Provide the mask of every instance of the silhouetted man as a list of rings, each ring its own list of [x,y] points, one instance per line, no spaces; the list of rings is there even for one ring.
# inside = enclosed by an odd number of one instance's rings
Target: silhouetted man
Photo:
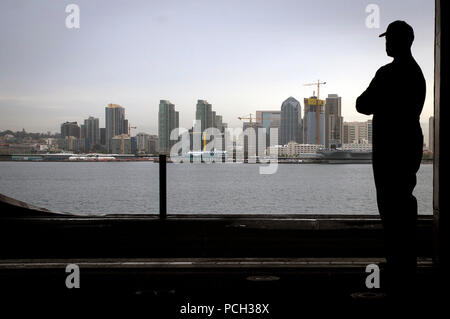
[[[387,264],[386,269],[387,280],[382,280],[387,286],[388,291],[395,295],[409,293],[413,287],[417,260],[415,239],[417,215],[417,201],[413,194],[413,190],[416,184],[416,175],[422,159],[423,137],[419,121],[424,102],[426,90],[425,80],[421,70],[412,55],[411,48],[414,38],[413,28],[404,21],[395,21],[390,24],[385,32],[380,37],[386,36],[386,51],[387,55],[394,58],[392,62],[380,68],[368,87],[356,101],[356,107],[358,112],[368,115],[373,115],[373,170],[377,194],[377,204],[384,228]]]

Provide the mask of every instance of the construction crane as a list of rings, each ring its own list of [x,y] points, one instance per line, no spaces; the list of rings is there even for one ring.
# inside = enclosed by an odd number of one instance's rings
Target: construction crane
[[[327,83],[325,82],[320,82],[320,80],[317,80],[317,82],[313,83],[304,84],[304,86],[317,86],[317,98],[319,101],[320,97],[320,85],[324,85]]]
[[[137,129],[137,127],[135,126],[131,126],[129,123],[128,128],[128,135],[131,136],[131,129]]]
[[[249,121],[251,128],[253,123],[254,117],[253,119],[251,112],[248,117],[238,117],[239,120],[249,120]]]
[[[249,120],[249,125],[251,129],[250,128],[249,137],[248,150],[251,144],[252,146],[252,135],[253,121],[254,119],[251,113],[250,113],[248,117],[238,117],[238,119],[243,121],[245,120]],[[245,149],[244,150],[245,152]]]

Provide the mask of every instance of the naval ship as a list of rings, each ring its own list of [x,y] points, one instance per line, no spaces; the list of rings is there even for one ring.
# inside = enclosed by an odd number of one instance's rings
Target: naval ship
[[[317,154],[320,160],[329,163],[338,163],[336,164],[345,163],[350,163],[354,164],[365,163],[372,163],[372,152],[368,151],[359,151],[336,149],[329,150],[325,149],[317,149]]]

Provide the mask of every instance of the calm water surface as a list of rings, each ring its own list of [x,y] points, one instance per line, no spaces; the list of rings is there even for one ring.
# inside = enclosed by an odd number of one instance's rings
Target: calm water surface
[[[197,213],[252,214],[256,213],[277,214],[377,214],[374,185],[371,165],[365,164],[283,164],[278,166],[278,171],[272,175],[259,175],[259,165],[249,164],[168,164],[168,213]],[[42,207],[57,211],[91,214],[100,213],[157,213],[159,208],[158,175],[158,164],[150,162],[69,163],[65,162],[0,162],[0,193]],[[432,214],[432,165],[425,164],[420,167],[415,194],[418,200],[420,214]]]

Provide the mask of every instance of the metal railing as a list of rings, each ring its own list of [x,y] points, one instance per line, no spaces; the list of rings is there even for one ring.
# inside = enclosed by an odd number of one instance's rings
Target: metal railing
[[[167,216],[167,180],[166,159],[166,155],[159,155],[159,191],[160,207],[159,211],[160,217],[161,220],[165,220]]]

